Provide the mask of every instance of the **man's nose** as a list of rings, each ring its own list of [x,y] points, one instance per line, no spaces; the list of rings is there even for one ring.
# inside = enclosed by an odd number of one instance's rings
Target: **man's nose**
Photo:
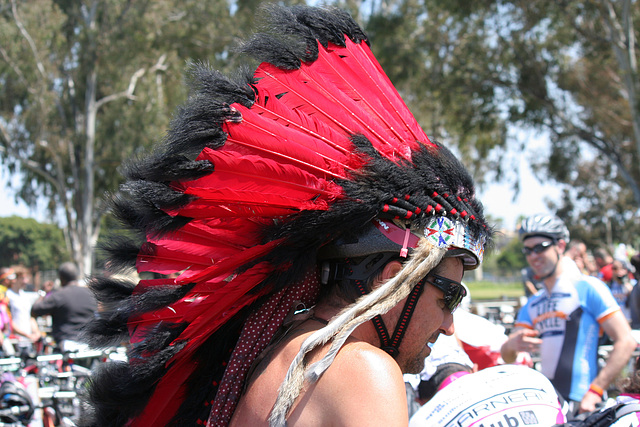
[[[449,312],[445,314],[441,327],[442,333],[449,336],[453,335],[455,331],[453,317],[453,313]]]

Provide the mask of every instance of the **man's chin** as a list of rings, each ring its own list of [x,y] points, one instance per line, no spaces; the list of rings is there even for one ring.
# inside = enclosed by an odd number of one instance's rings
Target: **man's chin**
[[[417,374],[421,373],[424,369],[425,358],[431,353],[431,349],[425,345],[426,351],[422,352],[415,358],[405,363],[405,366],[401,366],[401,371],[402,369],[403,374]]]

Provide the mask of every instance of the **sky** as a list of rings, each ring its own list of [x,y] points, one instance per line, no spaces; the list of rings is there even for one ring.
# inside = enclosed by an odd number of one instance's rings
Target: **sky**
[[[0,170],[0,217],[6,217],[14,215],[33,218],[41,222],[50,222],[43,208],[32,211],[24,202],[15,200],[15,192],[8,187],[8,184],[12,178],[6,169],[3,166]],[[17,184],[17,180],[13,178],[14,184]]]
[[[538,160],[548,156],[550,148],[550,142],[547,134],[513,128],[509,130],[508,143],[508,149],[505,154],[502,166],[510,182],[520,181],[520,192],[516,194],[509,183],[488,183],[483,187],[478,189],[478,196],[485,208],[485,214],[490,214],[493,219],[502,219],[502,226],[507,230],[515,231],[519,226],[519,219],[523,216],[550,213],[547,207],[547,200],[556,201],[560,200],[562,192],[559,186],[548,183],[542,183],[534,174],[530,166],[532,159]]]
[[[558,200],[560,196],[560,190],[552,185],[540,183],[533,174],[523,155],[518,170],[513,172],[518,174],[520,178],[520,193],[516,196],[508,184],[495,183],[488,186],[478,193],[485,209],[485,214],[489,214],[494,218],[499,218],[503,220],[502,224],[505,229],[513,231],[517,229],[520,217],[541,213],[548,213],[546,199]]]

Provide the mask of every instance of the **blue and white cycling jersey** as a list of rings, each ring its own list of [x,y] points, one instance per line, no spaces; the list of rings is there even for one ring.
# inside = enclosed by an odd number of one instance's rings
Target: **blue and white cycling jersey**
[[[607,285],[597,278],[581,275],[564,274],[558,279],[550,294],[545,287],[530,298],[518,314],[516,325],[537,330],[542,341],[540,349],[541,371],[549,379],[564,398],[569,400],[580,401],[598,372],[597,351],[601,331],[600,324],[620,309]]]

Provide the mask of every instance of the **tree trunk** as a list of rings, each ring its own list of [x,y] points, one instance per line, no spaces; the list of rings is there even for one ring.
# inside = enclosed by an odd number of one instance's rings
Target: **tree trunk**
[[[82,187],[82,194],[80,195],[78,216],[80,237],[80,252],[77,261],[83,274],[91,274],[93,265],[92,260],[93,248],[93,217],[94,209],[93,205],[94,199],[94,179],[96,124],[97,111],[96,96],[97,73],[95,69],[90,73],[87,84],[86,107],[86,137],[84,151],[85,154],[84,161],[80,163],[81,170],[78,175],[83,177]]]

